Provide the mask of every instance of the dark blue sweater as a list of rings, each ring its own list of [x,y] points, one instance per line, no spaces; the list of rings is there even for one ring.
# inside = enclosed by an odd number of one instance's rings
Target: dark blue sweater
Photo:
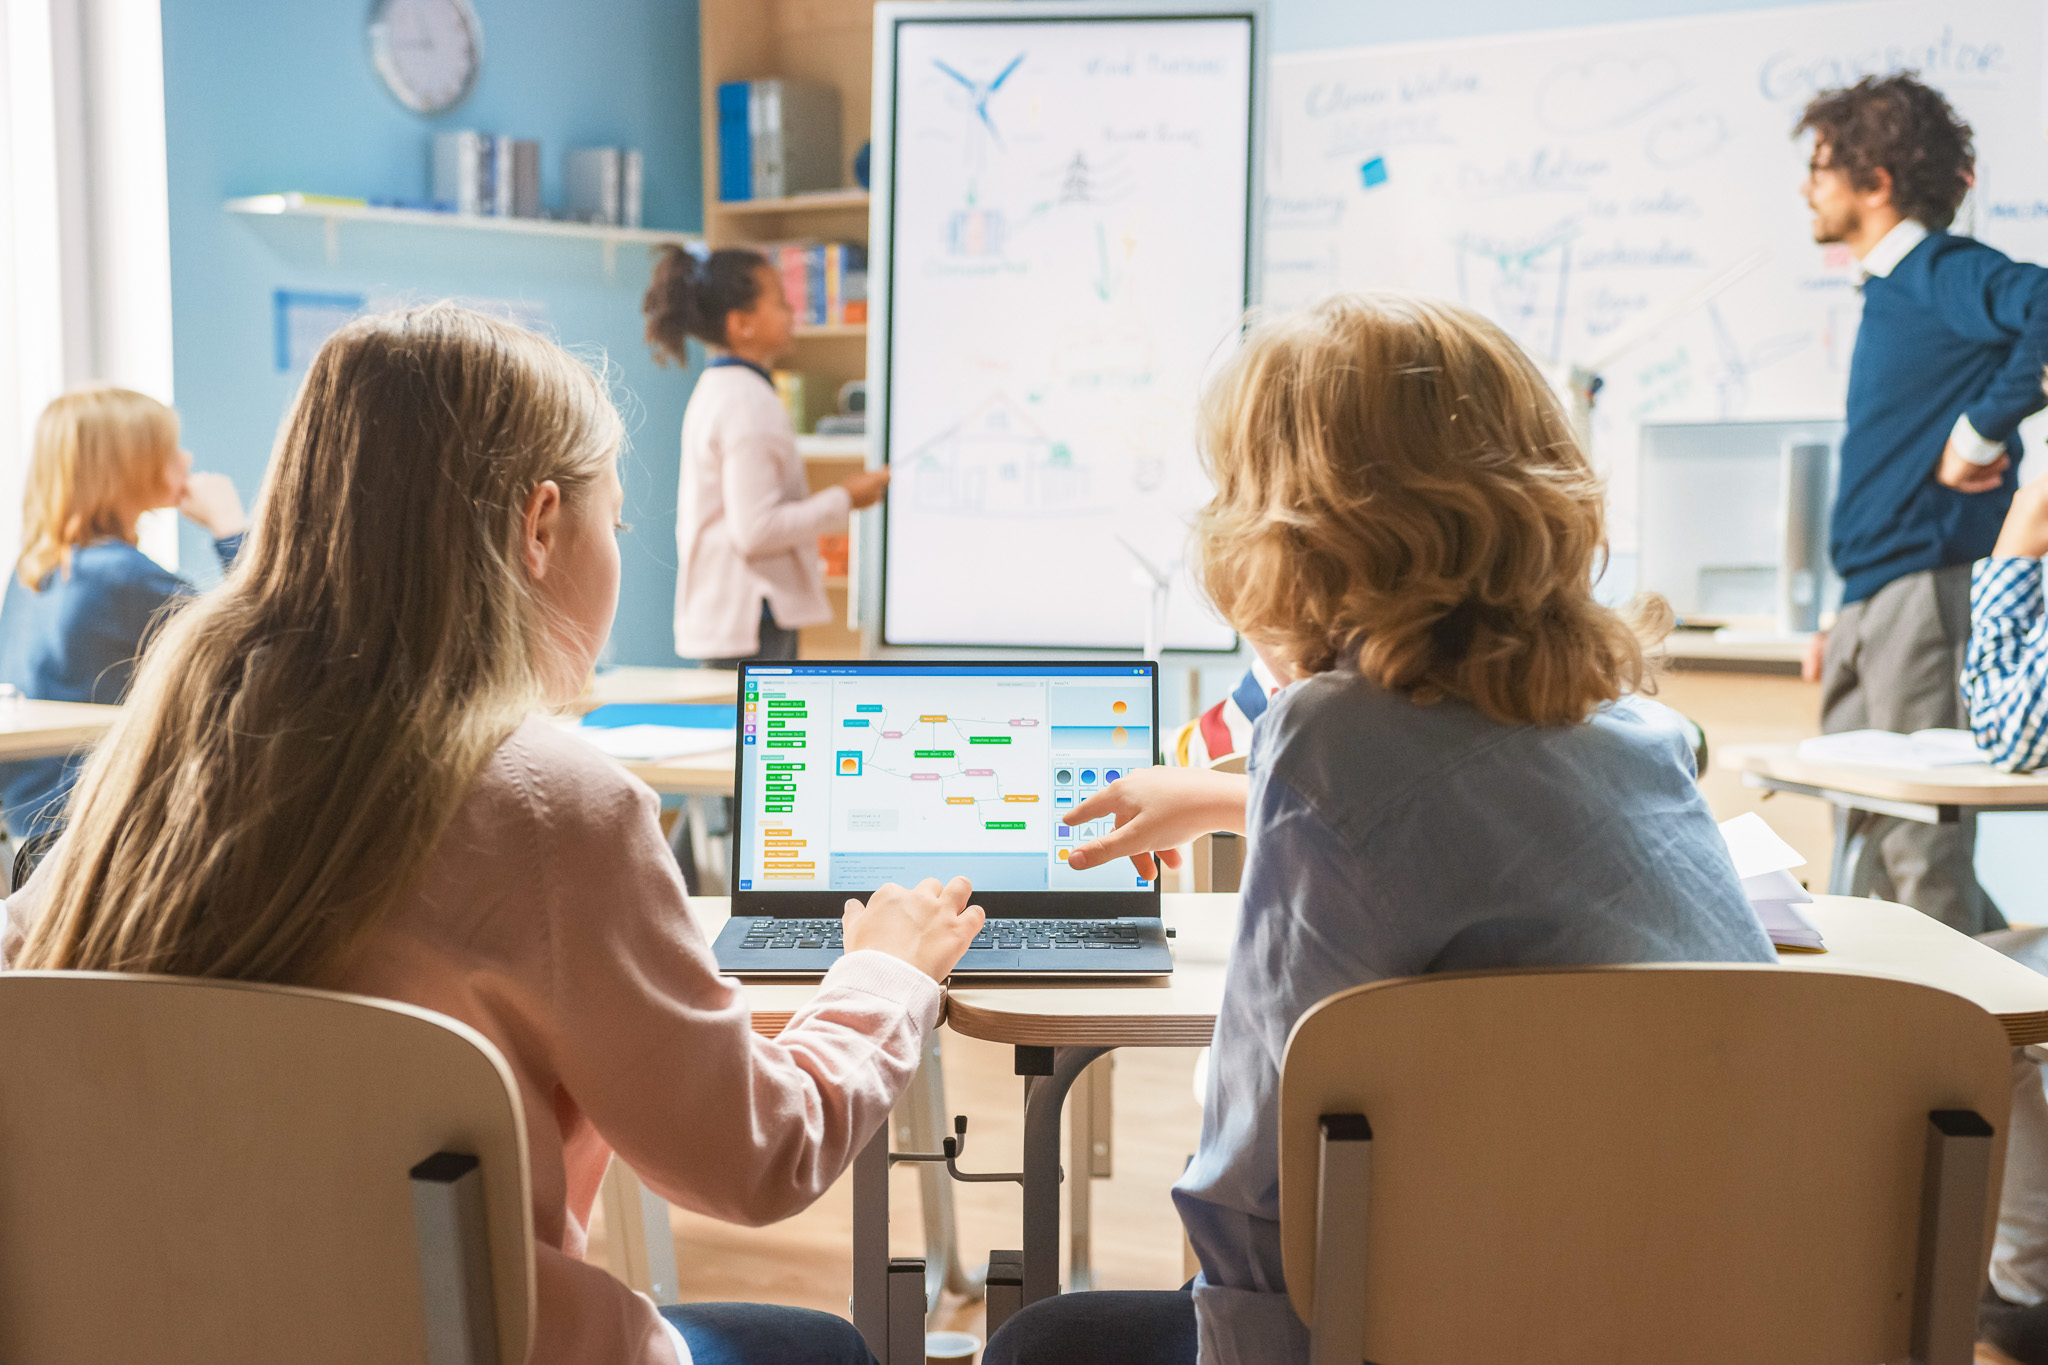
[[[1839,488],[1831,525],[1831,557],[1844,582],[1844,603],[1858,602],[1904,574],[1977,560],[1990,553],[2013,495],[2020,460],[2019,421],[2044,407],[2043,372],[2048,363],[2048,269],[2015,261],[1972,238],[1932,232],[1886,276],[1866,279],[1862,319],[1852,356]],[[2005,442],[2013,463],[1999,488],[1980,494],[1962,494],[1937,482],[1939,461],[1959,414],[1986,440]]]
[[[45,578],[40,591],[31,591],[10,573],[0,617],[0,681],[14,685],[27,698],[112,704],[125,699],[144,640],[158,611],[171,601],[192,594],[192,585],[158,565],[130,543],[111,539],[75,549],[68,574],[57,569]],[[55,827],[79,769],[77,756],[0,764],[0,808],[10,832],[19,840]],[[223,567],[231,564],[244,538],[239,534],[214,542]]]

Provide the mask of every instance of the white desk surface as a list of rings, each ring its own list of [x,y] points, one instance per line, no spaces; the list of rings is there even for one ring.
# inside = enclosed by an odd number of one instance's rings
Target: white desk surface
[[[120,714],[119,706],[23,699],[12,711],[0,712],[0,762],[62,756],[90,746],[111,727]]]
[[[947,1024],[965,1036],[1020,1045],[1207,1046],[1211,1039],[1237,913],[1235,894],[1168,894],[1162,896],[1165,922],[1177,931],[1174,974],[1161,981],[963,986],[948,992]],[[2014,1044],[2048,1042],[2048,978],[1907,907],[1875,900],[1822,895],[1807,912],[1829,945],[1828,953],[1781,953],[1780,964],[1788,969],[1877,975],[1932,985],[1969,998],[1999,1018]],[[755,1030],[773,1037],[812,996],[813,984],[748,983]],[[730,912],[727,898],[700,897],[691,903],[707,935],[714,938]]]
[[[1815,763],[1799,760],[1796,745],[1731,745],[1715,751],[1714,761],[1743,772],[1853,795],[1915,803],[1961,805],[1976,807],[2021,806],[2048,803],[2048,773],[2014,775],[1980,764],[1925,768],[1867,764]]]
[[[1803,661],[1808,639],[1803,636],[1772,637],[1753,632],[1726,633],[1715,631],[1675,630],[1650,652],[1654,655],[1663,655],[1681,663],[1691,661],[1729,663],[1796,665]]]
[[[579,715],[601,705],[663,703],[733,703],[737,694],[737,672],[732,670],[627,666],[596,675],[589,690],[567,709]]]

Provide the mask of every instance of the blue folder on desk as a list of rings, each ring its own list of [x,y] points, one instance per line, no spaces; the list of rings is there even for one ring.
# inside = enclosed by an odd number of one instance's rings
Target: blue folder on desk
[[[596,708],[582,719],[580,729],[584,738],[608,756],[623,761],[660,761],[730,749],[734,745],[738,711],[734,704],[615,704]]]
[[[597,728],[618,728],[631,725],[654,725],[696,729],[719,729],[730,731],[737,726],[738,708],[736,704],[662,703],[623,703],[598,706],[581,719],[582,726]]]

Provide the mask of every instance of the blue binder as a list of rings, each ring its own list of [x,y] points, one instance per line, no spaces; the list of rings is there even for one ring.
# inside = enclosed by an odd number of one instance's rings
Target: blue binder
[[[745,201],[753,198],[753,149],[749,122],[750,82],[726,82],[719,85],[717,93],[718,142],[719,152],[719,197],[723,202]]]

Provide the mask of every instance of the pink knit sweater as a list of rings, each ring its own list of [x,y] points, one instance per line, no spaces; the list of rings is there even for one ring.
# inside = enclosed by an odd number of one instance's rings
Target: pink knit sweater
[[[844,1170],[908,1083],[941,1004],[939,986],[917,969],[879,952],[850,953],[834,967],[815,998],[773,1041],[755,1034],[736,984],[719,976],[659,827],[655,794],[574,736],[532,719],[512,734],[485,765],[420,883],[372,933],[336,988],[422,1005],[473,1025],[502,1051],[520,1087],[529,1135],[539,1304],[532,1365],[670,1365],[675,1351],[653,1308],[602,1270],[583,1263],[589,1216],[613,1151],[669,1202],[734,1223],[765,1224],[804,1209]],[[39,877],[6,903],[8,947],[35,913]]]

